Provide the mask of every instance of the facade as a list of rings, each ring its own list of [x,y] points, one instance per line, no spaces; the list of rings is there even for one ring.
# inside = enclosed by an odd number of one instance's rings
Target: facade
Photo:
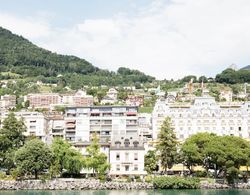
[[[30,107],[35,108],[48,108],[53,104],[60,104],[61,102],[61,98],[59,94],[55,93],[45,93],[41,94],[28,94],[24,99],[25,101],[29,101]]]
[[[121,136],[117,136],[112,140],[110,148],[110,165],[111,163],[110,175],[145,175],[146,173],[144,170],[144,159],[145,151],[144,147],[143,142],[140,138],[141,137]]]
[[[105,105],[106,104],[113,104],[117,102],[118,91],[114,88],[110,88],[106,94],[106,96],[101,100],[101,104]]]
[[[63,94],[61,97],[61,103],[65,105],[80,106],[93,106],[94,99],[93,96],[89,95],[87,95],[85,91],[79,90],[74,94]]]
[[[171,104],[167,103],[165,99],[159,99],[156,104],[153,111],[152,115],[153,133],[153,139],[157,139],[158,134],[162,123],[166,117],[171,117],[172,125],[176,133],[177,138],[181,141],[183,141],[190,136],[199,132],[204,132],[215,133],[219,135],[230,135],[239,136],[243,138],[250,138],[250,102],[240,103],[227,103],[221,104],[217,103],[213,97],[207,96],[201,97],[196,97],[193,103],[185,104]]]
[[[25,131],[24,134],[26,136],[35,136],[44,141],[45,142],[47,142],[48,134],[48,121],[42,113],[36,112],[15,112],[15,116],[19,119],[22,118],[27,129],[26,133]],[[8,112],[4,112],[3,114],[2,112],[0,117],[1,123],[1,128],[2,126],[2,121],[8,116]]]
[[[231,90],[227,90],[227,91],[224,90],[220,92],[220,96],[219,97],[221,101],[224,100],[228,102],[232,102],[233,96],[233,92]]]
[[[143,106],[144,100],[143,96],[131,96],[130,94],[126,100],[126,105],[129,106],[139,106],[137,107],[142,106]]]
[[[15,107],[16,105],[16,96],[14,95],[3,95],[5,96],[1,96],[0,101],[0,108],[3,109],[10,109]]]
[[[97,133],[100,138],[100,142],[109,142],[115,137],[121,135],[123,136],[128,135],[134,136],[138,135],[138,126],[137,119],[138,121],[137,107],[121,106],[95,106],[93,107],[68,107],[66,108],[64,120],[65,120],[65,136],[66,140],[75,142],[84,141],[90,141],[90,138],[93,133]]]
[[[28,94],[25,98],[25,102],[26,101],[28,100],[30,104],[30,107],[35,108],[48,108],[59,105],[68,106],[66,105],[77,106],[93,106],[94,99],[93,96],[89,95],[87,95],[85,91],[80,90],[73,94],[62,94],[62,95],[55,93],[32,94]]]
[[[143,137],[145,141],[149,141],[152,140],[152,117],[150,113],[139,113],[138,116],[138,129],[139,135],[143,136]]]

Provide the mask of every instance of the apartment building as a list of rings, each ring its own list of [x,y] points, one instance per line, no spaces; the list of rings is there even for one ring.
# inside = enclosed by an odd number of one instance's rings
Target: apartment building
[[[138,122],[137,124],[138,117],[137,113],[138,109],[137,107],[121,106],[94,106],[92,107],[67,107],[65,111],[65,138],[70,141],[89,141],[92,134],[97,133],[100,138],[100,142],[109,142],[114,137],[121,135],[138,135]]]
[[[138,116],[138,129],[139,135],[143,136],[143,137],[146,142],[146,140],[148,141],[152,140],[152,117],[151,113],[139,113]]]
[[[29,94],[23,99],[26,101],[28,100],[30,103],[30,107],[37,108],[48,108],[53,107],[58,105],[67,106],[69,105],[74,106],[93,106],[94,99],[93,96],[89,95],[87,95],[85,91],[79,90],[76,93],[64,94],[61,95],[57,93],[51,93],[33,94]]]
[[[159,99],[156,103],[152,114],[153,134],[153,139],[157,139],[158,134],[162,123],[166,117],[171,117],[172,125],[176,133],[177,138],[182,141],[194,134],[201,132],[205,132],[214,133],[220,135],[230,135],[239,136],[243,138],[250,138],[250,102],[240,103],[231,102],[221,103],[217,103],[214,98],[207,95],[202,96],[204,97],[196,97],[192,103],[176,103],[170,104],[164,99]]]
[[[117,136],[112,140],[110,148],[110,165],[111,163],[110,175],[145,175],[146,173],[144,170],[144,159],[145,151],[143,141],[140,136],[134,136],[136,137],[128,136]]]
[[[3,95],[2,97],[1,95],[0,102],[0,108],[3,109],[10,109],[15,107],[16,105],[16,96],[14,95]]]
[[[144,100],[143,96],[136,96],[130,95],[126,100],[126,105],[129,106],[142,106],[144,102]]]
[[[30,107],[35,108],[48,108],[53,104],[60,104],[61,102],[61,96],[59,94],[55,93],[43,93],[41,94],[28,94],[28,95],[24,97],[24,101],[29,101]]]
[[[16,112],[14,113],[18,120],[22,118],[27,129],[26,133],[25,131],[24,134],[26,136],[35,136],[37,137],[45,142],[47,142],[48,134],[48,121],[45,116],[41,113],[37,112],[28,112],[24,111],[26,112]],[[7,118],[7,117],[9,113],[8,112],[4,112],[0,114],[1,126],[2,128],[3,123],[2,123],[5,118]]]

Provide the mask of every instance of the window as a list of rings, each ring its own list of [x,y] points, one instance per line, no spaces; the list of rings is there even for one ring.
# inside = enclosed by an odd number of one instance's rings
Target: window
[[[137,148],[139,144],[139,142],[138,141],[134,141],[133,144],[135,148]]]
[[[134,171],[138,171],[138,165],[134,165]]]
[[[129,165],[125,165],[125,171],[129,171]]]
[[[117,148],[119,148],[121,144],[121,143],[122,142],[119,141],[115,142],[116,149]]]
[[[138,158],[138,153],[134,153],[134,160],[136,160],[137,162]]]
[[[125,139],[124,143],[125,147],[129,147],[130,143],[128,139]]]
[[[241,127],[238,127],[238,130],[241,131]]]
[[[120,171],[120,165],[118,163],[116,166],[116,171]]]
[[[120,160],[120,154],[118,153],[116,153],[116,160]]]
[[[126,152],[125,155],[125,161],[129,161],[129,153]]]

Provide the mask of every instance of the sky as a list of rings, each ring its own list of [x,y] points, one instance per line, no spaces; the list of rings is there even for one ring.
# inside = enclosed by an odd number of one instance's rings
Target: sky
[[[16,34],[21,35],[39,46],[57,53],[73,55],[83,58],[98,67],[115,71],[121,66],[139,70],[160,79],[177,79],[186,75],[207,76],[214,76],[232,64],[236,64],[239,68],[250,64],[250,0],[244,0],[21,0],[0,0],[0,25]]]

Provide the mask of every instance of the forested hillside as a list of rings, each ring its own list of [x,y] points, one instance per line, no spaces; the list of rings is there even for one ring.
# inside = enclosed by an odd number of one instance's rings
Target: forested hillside
[[[6,73],[0,75],[0,79],[6,79],[17,76],[20,78],[36,78],[45,82],[55,83],[59,81],[57,77],[60,73],[64,78],[64,82],[75,87],[80,84],[91,84],[95,85],[104,84],[108,85],[131,84],[138,82],[142,83],[147,82],[151,82],[154,78],[136,70],[132,70],[125,68],[120,68],[118,72],[112,72],[107,70],[103,70],[92,65],[92,64],[85,60],[74,56],[62,55],[40,48],[21,36],[18,36],[5,29],[0,27],[0,71]]]

